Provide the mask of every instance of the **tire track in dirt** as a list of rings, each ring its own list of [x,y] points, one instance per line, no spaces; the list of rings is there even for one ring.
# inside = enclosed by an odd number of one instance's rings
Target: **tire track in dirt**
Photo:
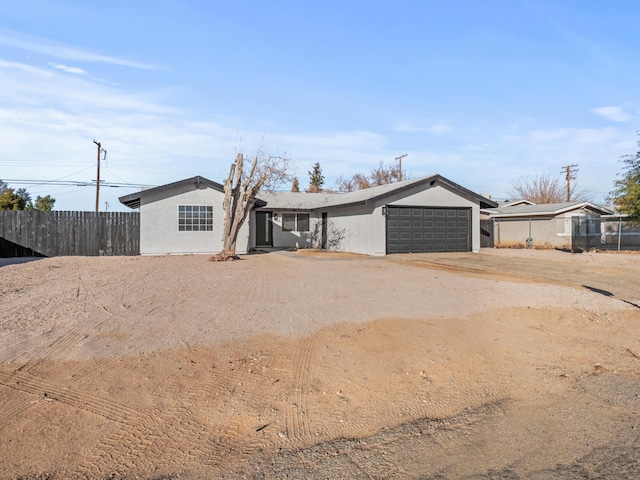
[[[33,362],[28,363],[19,369],[27,371],[35,375],[44,363],[53,359],[76,345],[88,336],[85,332],[87,326],[80,323],[78,323],[69,330],[61,334],[52,342],[39,353],[39,358]]]
[[[301,442],[311,436],[308,402],[309,378],[311,361],[313,356],[316,336],[312,336],[302,341],[302,344],[293,360],[292,400],[288,401],[287,412],[287,433],[290,440],[297,443]]]
[[[4,363],[8,364],[13,363],[18,363],[19,360],[33,353],[33,351],[39,351],[46,348],[46,344],[50,342],[48,338],[51,332],[47,332],[42,334],[41,334],[34,338],[25,339],[6,347],[2,353],[0,353],[0,364]]]
[[[13,398],[9,400],[2,399],[2,410],[0,413],[0,427],[9,423],[16,418],[22,413],[37,403],[37,400],[33,400],[32,398]]]
[[[225,462],[237,462],[243,452],[234,448],[234,443],[213,435],[210,427],[198,421],[195,412],[187,407],[181,406],[169,411],[157,408],[152,409],[148,414],[121,425],[104,437],[96,447],[92,449],[87,459],[78,468],[76,474],[85,476],[102,475],[115,471],[120,476],[136,475],[140,472],[156,472],[164,474],[186,469],[200,469],[204,466],[218,471]],[[247,460],[253,451],[247,449]]]
[[[41,397],[48,398],[103,417],[107,419],[121,423],[127,422],[130,418],[139,416],[139,412],[134,409],[98,396],[58,387],[26,372],[15,371],[11,373],[0,372],[0,384],[18,391],[27,393]]]

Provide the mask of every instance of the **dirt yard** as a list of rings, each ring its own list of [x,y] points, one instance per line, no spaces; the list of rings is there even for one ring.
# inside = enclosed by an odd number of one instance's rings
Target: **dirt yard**
[[[479,254],[403,255],[380,258],[300,252],[278,252],[245,256],[240,262],[213,263],[200,256],[92,258],[58,257],[0,267],[0,479],[197,479],[232,478],[564,479],[639,478],[640,466],[640,255],[520,250],[484,250]]]

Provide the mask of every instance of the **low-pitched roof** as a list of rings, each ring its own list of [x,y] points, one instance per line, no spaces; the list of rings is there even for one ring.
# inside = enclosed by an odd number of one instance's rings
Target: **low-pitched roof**
[[[535,205],[535,203],[528,200],[520,199],[522,200],[508,201],[499,201],[498,203],[498,207],[500,208],[505,207],[509,207],[523,205]]]
[[[518,205],[510,206],[501,206],[497,208],[487,209],[483,209],[483,213],[489,214],[493,218],[517,217],[540,216],[553,216],[577,209],[588,209],[596,212],[602,215],[611,213],[608,209],[596,205],[589,202],[563,202],[561,203],[539,204]]]
[[[195,176],[190,178],[156,187],[149,188],[138,192],[119,197],[119,201],[123,204],[133,209],[139,208],[140,206],[141,198],[149,195],[171,190],[177,188],[187,185],[194,184],[199,185],[201,184],[220,191],[223,192],[223,185],[201,176]]]
[[[256,202],[256,208],[262,208],[288,210],[302,210],[309,211],[366,204],[384,197],[404,192],[418,186],[426,185],[433,186],[438,185],[448,189],[469,200],[479,203],[481,208],[496,208],[498,204],[485,197],[475,193],[439,175],[425,177],[398,182],[346,193],[303,193],[281,192],[262,192]],[[140,208],[141,199],[146,196],[192,184],[202,184],[222,192],[224,189],[222,185],[200,176],[190,178],[123,196],[119,198],[120,202],[131,208]]]
[[[310,211],[367,204],[373,201],[409,190],[417,186],[427,185],[432,186],[438,185],[453,191],[463,197],[480,204],[482,208],[498,207],[496,203],[485,197],[477,194],[439,175],[433,175],[369,188],[346,193],[308,193],[274,192],[261,193],[259,197],[267,203],[262,209],[299,210]]]

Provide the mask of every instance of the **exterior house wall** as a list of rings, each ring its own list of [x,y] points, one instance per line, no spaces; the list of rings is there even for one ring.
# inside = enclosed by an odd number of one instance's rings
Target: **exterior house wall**
[[[608,216],[606,217],[602,217],[601,242],[603,244],[610,244],[617,245],[618,243],[622,246],[629,247],[636,247],[640,246],[640,225],[636,225],[626,220],[626,217],[618,216]]]
[[[564,233],[564,218],[548,217],[534,217],[530,218],[513,218],[495,219],[494,228],[494,245],[497,247],[525,247],[529,238],[533,239],[533,246],[538,248],[571,246],[565,244],[568,238],[569,244],[571,237],[559,237],[558,234],[560,228]]]
[[[204,254],[217,253],[222,250],[222,228],[224,217],[222,206],[223,200],[223,192],[201,185],[191,184],[182,187],[178,190],[151,193],[141,199],[140,212],[140,251],[142,255],[177,254]],[[213,206],[213,231],[178,232],[178,209],[180,205]],[[249,231],[248,222],[245,222],[238,235],[237,248],[237,253],[247,253],[249,244]]]
[[[471,243],[472,251],[478,252],[480,248],[480,233],[479,224],[480,212],[479,205],[460,196],[440,186],[425,189],[422,185],[407,192],[403,192],[363,205],[327,208],[327,249],[374,255],[386,255],[386,219],[382,212],[385,205],[439,207],[455,207],[470,208],[472,212],[471,225],[472,236]],[[282,232],[282,213],[296,213],[283,210],[272,210],[274,214],[273,221],[273,247],[318,248],[322,240],[322,213],[318,211],[310,212],[310,232]],[[251,245],[255,247],[255,234],[251,233]]]
[[[382,214],[382,207],[376,207],[372,205],[364,205],[334,209],[328,211],[327,248],[332,250],[374,255],[385,255],[385,218]]]
[[[441,207],[455,207],[468,208],[472,209],[471,230],[472,234],[471,248],[474,253],[480,250],[479,205],[464,198],[440,186],[436,186],[432,188],[417,187],[409,192],[402,192],[377,201],[373,204],[329,210],[328,221],[328,245],[331,249],[378,256],[386,254],[386,218],[383,214],[383,207],[387,205],[406,206]]]
[[[571,217],[576,216],[588,216],[599,217],[594,214],[586,215],[580,211],[572,211],[554,216],[543,216],[527,218],[495,218],[494,229],[494,246],[499,247],[521,247],[526,246],[527,239],[531,238],[533,242],[532,246],[536,248],[571,248],[572,237],[571,232]]]
[[[273,210],[272,224],[273,242],[273,246],[277,248],[319,248],[321,244],[322,236],[321,214],[318,212],[297,212],[285,210]],[[301,213],[310,215],[309,224],[309,232],[287,231],[282,231],[283,214],[295,214]]]

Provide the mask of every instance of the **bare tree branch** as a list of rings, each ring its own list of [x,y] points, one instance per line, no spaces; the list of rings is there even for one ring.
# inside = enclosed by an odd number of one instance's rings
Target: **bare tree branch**
[[[560,203],[566,201],[566,185],[561,179],[548,173],[544,173],[536,176],[524,176],[519,178],[512,184],[511,189],[507,194],[514,200],[524,199],[537,204]],[[571,197],[570,201],[591,201],[592,194],[589,190],[576,185],[574,181],[571,190]]]

